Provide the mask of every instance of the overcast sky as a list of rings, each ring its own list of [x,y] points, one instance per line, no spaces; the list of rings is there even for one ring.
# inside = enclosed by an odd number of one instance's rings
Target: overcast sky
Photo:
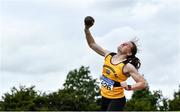
[[[91,75],[95,78],[100,78],[103,62],[103,58],[91,50],[86,43],[84,32],[84,22],[83,24],[84,17],[89,15],[95,17],[95,24],[91,29],[93,35],[98,44],[111,51],[116,52],[117,46],[123,42],[131,39],[135,37],[139,37],[139,43],[138,41],[140,52],[136,55],[140,58],[142,65],[139,72],[144,75],[149,84],[151,90],[162,90],[164,96],[172,99],[174,91],[178,90],[178,86],[180,83],[180,75],[178,71],[180,68],[180,6],[180,0],[0,0],[0,40],[1,44],[0,51],[0,96],[9,91],[14,86],[25,85],[28,87],[35,84],[37,90],[48,92],[56,91],[61,88],[69,71],[78,68],[82,65],[90,67]],[[134,84],[135,82],[131,78],[127,80],[129,84]],[[132,92],[126,92],[127,99],[131,97]]]

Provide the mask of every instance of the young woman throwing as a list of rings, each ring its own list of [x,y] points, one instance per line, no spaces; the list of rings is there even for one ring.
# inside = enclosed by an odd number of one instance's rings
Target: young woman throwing
[[[139,69],[141,64],[139,59],[136,57],[137,49],[136,43],[132,41],[128,41],[121,44],[117,47],[117,53],[111,52],[103,48],[96,43],[89,29],[93,24],[94,23],[89,24],[85,22],[85,28],[84,30],[86,39],[88,44],[90,48],[96,52],[98,54],[104,57],[104,62],[101,79],[101,87],[102,103],[102,107],[101,105],[102,110],[106,110],[111,111],[115,110],[116,111],[123,110],[124,107],[126,102],[125,94],[124,93],[124,89],[129,91],[130,90],[137,90],[144,89],[147,85],[146,81],[143,77],[143,76],[138,73],[138,69]],[[126,81],[130,76],[134,79],[136,83],[132,85],[127,85]],[[89,22],[94,22],[93,18],[87,18],[91,21]]]

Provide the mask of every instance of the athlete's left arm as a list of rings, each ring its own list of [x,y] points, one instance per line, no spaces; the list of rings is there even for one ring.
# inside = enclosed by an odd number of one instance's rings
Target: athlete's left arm
[[[126,64],[125,68],[127,72],[131,77],[132,75],[132,77],[135,81],[136,83],[130,86],[129,87],[125,81],[124,84],[122,82],[122,86],[127,90],[139,90],[143,89],[147,87],[147,83],[143,76],[139,74],[137,70],[133,65],[128,63],[129,64]]]

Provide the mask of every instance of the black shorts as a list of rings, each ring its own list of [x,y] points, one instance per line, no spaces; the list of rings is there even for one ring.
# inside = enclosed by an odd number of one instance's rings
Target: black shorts
[[[126,102],[126,98],[124,97],[116,99],[109,99],[102,96],[102,102],[101,107],[102,111],[122,111],[124,107]]]

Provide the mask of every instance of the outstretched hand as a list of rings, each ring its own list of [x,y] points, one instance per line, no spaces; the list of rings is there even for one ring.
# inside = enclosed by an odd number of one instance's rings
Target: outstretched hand
[[[87,29],[87,30],[91,27],[93,26],[89,26],[85,24],[85,29]]]
[[[86,17],[85,17],[84,21],[85,27],[85,29],[88,29],[93,26],[95,21],[93,17],[89,16],[88,16]]]

